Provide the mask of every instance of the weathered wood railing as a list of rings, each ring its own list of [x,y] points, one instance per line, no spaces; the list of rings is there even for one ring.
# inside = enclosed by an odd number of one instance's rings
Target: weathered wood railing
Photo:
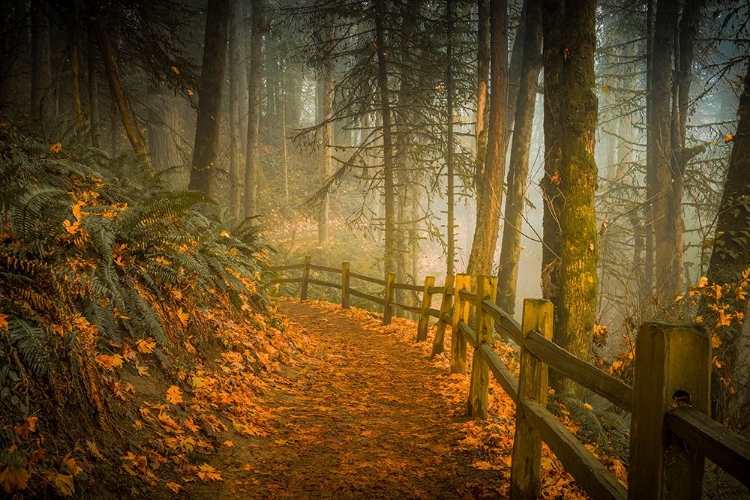
[[[516,427],[511,469],[511,498],[536,499],[541,493],[541,442],[547,444],[578,483],[595,499],[700,499],[705,457],[709,459],[750,488],[750,441],[708,418],[712,344],[705,327],[646,323],[641,326],[636,343],[634,387],[630,386],[580,359],[552,342],[554,310],[547,300],[525,299],[521,325],[496,305],[497,279],[481,275],[473,286],[469,275],[448,276],[443,286],[435,286],[435,278],[428,276],[422,285],[398,284],[392,272],[385,280],[352,273],[348,262],[337,268],[313,265],[308,256],[302,264],[272,268],[275,272],[302,270],[301,278],[276,278],[276,282],[301,283],[300,299],[307,299],[309,284],[342,289],[342,307],[349,308],[352,295],[383,306],[383,324],[389,325],[394,308],[417,313],[419,317],[417,340],[427,340],[430,317],[437,319],[432,355],[442,352],[446,326],[451,325],[451,373],[467,373],[467,345],[473,348],[468,415],[486,419],[490,374],[516,403]],[[546,407],[548,367],[631,413],[630,459],[627,491],[603,465]],[[515,378],[492,347],[494,331],[520,345],[519,378]],[[420,307],[396,303],[393,298],[396,288],[423,293]],[[351,278],[383,286],[382,298],[351,288]],[[340,284],[310,278],[310,270],[341,274]],[[432,309],[432,297],[442,293],[440,309]]]

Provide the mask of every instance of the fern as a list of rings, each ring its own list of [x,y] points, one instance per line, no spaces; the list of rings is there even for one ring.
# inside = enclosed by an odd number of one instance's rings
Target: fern
[[[48,378],[51,374],[59,365],[59,361],[54,354],[54,346],[49,345],[50,336],[41,328],[15,316],[11,316],[8,322],[8,338],[11,345],[15,348],[26,365],[36,376]]]

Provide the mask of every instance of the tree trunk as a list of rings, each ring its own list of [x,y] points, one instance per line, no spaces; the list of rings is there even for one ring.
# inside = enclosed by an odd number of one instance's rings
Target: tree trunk
[[[376,5],[377,12],[375,21],[378,67],[378,80],[380,107],[380,113],[382,121],[384,193],[385,222],[384,227],[384,273],[386,277],[392,272],[396,271],[395,239],[396,225],[396,187],[394,181],[393,154],[393,143],[391,121],[391,110],[390,95],[386,57],[387,49],[385,42],[384,19],[386,15],[385,6],[385,0],[377,0]]]
[[[171,97],[171,93],[162,87],[157,90],[150,91],[150,106],[147,134],[149,153],[155,172],[163,172],[184,164],[178,145],[179,137],[177,132],[180,128],[179,123],[178,111],[174,102],[175,98]],[[187,173],[181,168],[179,172],[170,171],[168,184],[176,189],[184,189],[188,185]]]
[[[54,105],[52,98],[52,75],[49,19],[46,12],[48,5],[44,0],[33,0],[31,6],[31,118],[37,125],[46,126],[51,118]]]
[[[333,145],[334,139],[333,108],[334,80],[334,70],[333,61],[326,59],[323,63],[322,74],[319,83],[321,90],[319,102],[321,113],[321,120],[324,124],[320,156],[319,173],[322,186],[327,182],[333,171],[332,158],[334,152]],[[321,202],[318,215],[318,245],[324,245],[329,240],[329,216],[330,194],[326,191]],[[325,32],[326,44],[333,43],[334,39],[333,25],[331,23]]]
[[[723,285],[731,284],[736,287],[743,282],[747,293],[747,271],[750,267],[750,177],[750,58],[748,58],[748,68],[744,81],[744,90],[740,97],[737,130],[733,137],[733,145],[717,219],[714,243],[708,270],[709,285]],[[735,388],[733,379],[741,336],[742,321],[738,318],[728,326],[717,326],[718,312],[709,308],[704,303],[703,308],[704,323],[710,328],[715,330],[722,344],[716,350],[717,359],[712,380],[712,415],[717,420],[724,423],[729,416],[727,410],[732,400]],[[744,313],[748,306],[747,294],[725,294],[722,303],[730,305],[732,310]]]
[[[445,157],[447,177],[447,214],[446,229],[447,237],[446,260],[446,275],[455,275],[455,262],[456,258],[455,243],[455,154],[453,114],[454,110],[453,102],[454,92],[453,67],[452,68],[454,38],[453,29],[453,19],[452,0],[447,0],[446,10],[447,16],[446,77],[446,148]],[[485,134],[482,138],[485,142],[484,146],[485,150],[484,156],[486,157],[486,135],[483,130],[487,90],[487,82],[480,77],[478,83],[478,102],[482,107],[482,117],[480,122],[478,108],[477,133],[477,148],[480,144],[480,135]],[[480,41],[480,52],[485,51],[489,52],[484,41]],[[480,10],[482,7],[484,1],[480,1]],[[481,64],[487,64],[486,60]]]
[[[650,72],[651,76],[651,88],[647,97],[649,112],[647,157],[647,201],[651,209],[648,226],[652,228],[654,245],[654,263],[656,295],[662,308],[672,303],[679,284],[678,267],[675,245],[676,239],[676,229],[669,203],[675,177],[672,172],[671,123],[670,103],[671,99],[672,59],[677,23],[677,3],[672,0],[657,0],[654,28],[653,55]]]
[[[230,0],[214,0],[208,3],[205,38],[199,93],[199,103],[189,189],[199,191],[206,196],[212,197],[216,194],[213,186],[218,165],[216,165],[220,126],[221,96],[224,85],[224,75],[226,61],[230,4]]]
[[[247,120],[246,116],[248,103],[247,94],[247,74],[245,60],[245,47],[244,26],[245,10],[243,0],[232,0],[229,30],[229,113],[230,143],[230,170],[229,174],[230,186],[230,203],[232,216],[236,219],[240,217],[241,207],[241,182],[240,167],[242,159],[241,151],[245,151],[243,145],[247,139],[246,126]]]
[[[251,7],[252,25],[250,55],[250,64],[248,82],[248,116],[245,182],[245,217],[257,215],[258,211],[258,154],[260,107],[260,98],[262,71],[262,53],[263,33],[265,29],[265,0],[251,0]]]
[[[81,74],[80,52],[75,34],[71,33],[69,55],[71,67],[71,91],[76,127],[76,134],[80,142],[84,140],[86,133],[86,122],[84,114],[80,88]]]
[[[90,22],[90,27],[93,31],[105,66],[105,74],[109,84],[112,99],[116,104],[126,133],[135,153],[145,161],[146,165],[151,169],[151,163],[144,139],[137,124],[128,98],[121,84],[117,65],[114,54],[111,49],[108,38],[103,29],[99,18],[92,18]]]
[[[541,48],[542,38],[541,0],[526,0],[524,4],[525,20],[524,40],[520,42],[523,47],[523,62],[516,108],[515,125],[512,140],[507,185],[507,197],[505,203],[503,232],[498,277],[498,283],[502,284],[496,298],[498,306],[513,315],[515,309],[516,289],[521,249],[521,237],[522,219],[529,166],[529,157],[539,74],[542,66]]]
[[[545,81],[545,108],[544,121],[545,143],[545,174],[542,184],[544,196],[544,212],[543,295],[555,304],[554,341],[581,359],[588,360],[591,355],[597,296],[597,233],[594,197],[597,180],[597,169],[594,159],[594,148],[597,117],[594,67],[596,0],[580,0],[573,2],[558,0],[544,2],[543,19],[544,39],[543,57]],[[552,372],[550,376],[552,386],[559,392],[581,394],[581,389]]]
[[[474,275],[491,273],[496,244],[498,236],[505,165],[505,146],[507,99],[508,45],[507,30],[507,0],[491,0],[491,86],[490,117],[487,156],[485,171],[477,188],[477,221],[466,273]]]
[[[87,34],[88,74],[88,92],[89,112],[90,134],[92,146],[95,148],[101,148],[100,116],[99,107],[98,82],[98,75],[96,63],[96,50],[95,52],[96,41],[92,30],[88,30]]]
[[[672,247],[674,272],[673,295],[681,292],[683,287],[684,263],[683,255],[685,226],[682,211],[682,200],[684,189],[684,173],[688,163],[695,155],[705,150],[703,146],[686,149],[686,128],[689,111],[690,90],[692,79],[692,67],[694,55],[694,40],[697,35],[700,15],[705,0],[687,0],[684,5],[679,28],[678,43],[675,52],[675,69],[672,86],[673,91],[671,127],[671,149],[672,190],[668,193],[669,216],[674,226]],[[666,305],[673,298],[668,295],[663,298]],[[664,290],[669,294],[669,289]]]
[[[526,20],[528,5],[528,0],[524,0],[521,9],[520,16],[515,35],[511,52],[508,73],[508,110],[506,116],[506,146],[511,137],[513,132],[518,95],[522,89],[521,82],[524,58],[524,47],[526,36],[525,34],[527,29]]]
[[[487,130],[489,122],[489,115],[487,111],[487,105],[489,97],[490,45],[490,0],[478,0],[478,18],[479,22],[477,56],[477,101],[476,144],[475,175],[474,179],[475,187],[478,194],[481,179],[485,178],[485,172],[487,153]]]

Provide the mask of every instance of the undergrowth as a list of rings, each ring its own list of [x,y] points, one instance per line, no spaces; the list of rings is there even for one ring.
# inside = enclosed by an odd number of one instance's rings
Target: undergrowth
[[[242,389],[247,381],[227,381],[235,371],[273,369],[280,324],[267,324],[269,304],[259,287],[263,246],[252,220],[236,222],[214,214],[220,211],[195,192],[167,190],[158,176],[133,157],[111,158],[99,149],[46,144],[3,125],[0,129],[0,420],[0,485],[7,494],[44,497],[51,495],[68,496],[92,487],[91,464],[108,454],[95,441],[96,432],[105,431],[121,441],[115,452],[125,457],[122,467],[150,483],[158,480],[153,466],[146,467],[139,457],[148,455],[139,443],[121,439],[150,426],[162,438],[179,435],[184,422],[217,432],[232,422],[236,430],[253,429],[249,417],[231,416],[232,397],[222,395],[224,382]],[[174,388],[164,405],[139,395],[128,377],[148,375],[150,366]],[[161,450],[160,457],[190,472],[189,452],[216,447],[196,434],[192,441],[181,441],[174,454]],[[228,379],[201,377],[204,364],[222,367]],[[223,422],[208,414],[225,405],[228,417]],[[169,415],[183,412],[183,424]],[[185,391],[193,393],[191,407],[181,407],[190,399]],[[122,429],[125,416],[133,428]],[[257,338],[247,338],[245,331],[255,332]],[[244,322],[246,329],[230,328]],[[172,492],[182,487],[172,481]]]

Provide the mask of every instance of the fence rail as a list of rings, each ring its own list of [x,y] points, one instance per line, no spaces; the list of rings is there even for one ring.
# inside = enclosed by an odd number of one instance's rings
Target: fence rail
[[[632,387],[578,358],[552,341],[554,309],[549,301],[537,299],[525,299],[521,324],[494,303],[498,285],[495,277],[480,276],[475,281],[468,275],[447,276],[443,286],[436,286],[434,277],[427,276],[422,285],[396,283],[394,272],[381,279],[351,272],[349,262],[344,262],[340,268],[312,265],[308,256],[303,263],[272,268],[275,273],[302,270],[301,276],[274,279],[279,283],[301,283],[300,298],[306,300],[309,285],[341,289],[341,307],[349,308],[352,295],[383,307],[383,325],[390,324],[394,308],[419,314],[417,341],[427,340],[430,318],[437,318],[431,356],[443,353],[446,328],[450,327],[451,340],[450,367],[452,373],[467,373],[468,346],[473,349],[467,412],[470,417],[486,419],[490,376],[494,377],[503,390],[516,402],[516,427],[510,478],[511,499],[534,499],[541,494],[541,447],[543,441],[551,448],[567,470],[592,498],[641,500],[700,499],[705,457],[709,459],[750,488],[750,441],[715,422],[708,417],[711,364],[711,343],[705,326],[646,323],[641,326],[636,343],[635,383]],[[627,490],[547,408],[548,372],[549,367],[631,414],[630,457]],[[492,347],[495,331],[520,347],[519,378],[515,377]],[[395,302],[393,292],[398,289],[422,293],[420,307]],[[351,278],[383,286],[382,298],[350,287]],[[339,274],[341,281],[336,283],[310,277],[310,270]],[[435,295],[442,295],[440,309],[432,308],[432,302]]]

